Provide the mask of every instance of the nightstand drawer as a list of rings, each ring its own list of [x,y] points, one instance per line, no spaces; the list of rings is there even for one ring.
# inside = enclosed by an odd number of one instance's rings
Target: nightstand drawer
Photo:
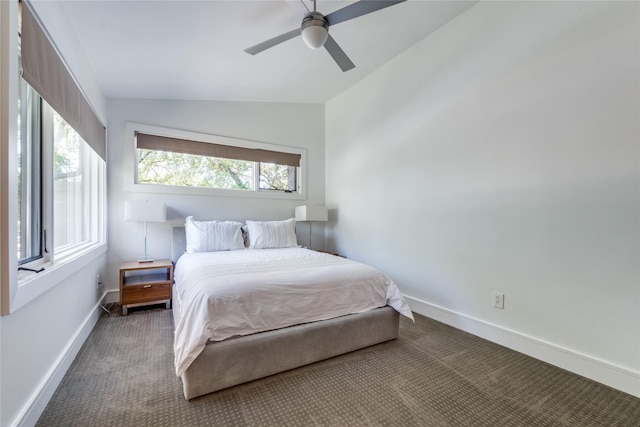
[[[151,301],[171,299],[171,285],[168,283],[164,284],[155,284],[131,285],[123,286],[122,304],[136,304]]]

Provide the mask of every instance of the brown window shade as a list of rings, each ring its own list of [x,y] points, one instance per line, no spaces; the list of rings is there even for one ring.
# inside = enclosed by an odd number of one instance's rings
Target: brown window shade
[[[140,149],[145,149],[215,157],[230,159],[251,161],[299,167],[301,155],[260,149],[255,149],[202,142],[147,134],[136,132],[136,146]]]
[[[21,52],[23,77],[50,106],[67,121],[103,160],[106,160],[106,141],[105,128],[94,113],[85,97],[30,9],[26,3],[22,2]]]

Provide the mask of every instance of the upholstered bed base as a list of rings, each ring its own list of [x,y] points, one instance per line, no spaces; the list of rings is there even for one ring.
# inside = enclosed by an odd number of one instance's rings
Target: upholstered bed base
[[[240,337],[236,337],[223,341],[209,343],[202,352],[182,376],[183,388],[185,398],[190,399],[236,385],[282,372],[363,348],[397,338],[399,334],[399,315],[392,307],[386,306],[371,311]],[[174,304],[174,316],[179,314],[179,308]]]
[[[371,311],[270,331],[209,343],[182,376],[184,396],[187,400],[226,388],[275,374],[397,338],[399,334],[399,313],[388,305]],[[172,258],[175,262],[184,251],[185,245],[184,228],[177,227],[173,229],[172,244]],[[174,288],[173,305],[174,323],[181,315],[181,308]]]

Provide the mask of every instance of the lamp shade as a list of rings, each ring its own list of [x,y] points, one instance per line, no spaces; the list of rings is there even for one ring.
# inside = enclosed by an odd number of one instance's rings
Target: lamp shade
[[[129,221],[146,222],[166,222],[166,207],[164,202],[135,202],[125,201],[125,220]]]
[[[303,222],[304,221],[315,221],[324,222],[328,221],[328,209],[324,206],[311,206],[303,205],[295,208],[295,220]]]

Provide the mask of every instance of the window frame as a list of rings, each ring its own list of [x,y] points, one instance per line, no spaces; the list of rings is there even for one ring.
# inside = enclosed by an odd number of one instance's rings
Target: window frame
[[[56,191],[55,186],[54,156],[55,146],[53,127],[53,115],[57,114],[63,122],[70,126],[59,113],[55,112],[52,107],[48,105],[43,109],[46,113],[45,118],[47,122],[42,122],[51,128],[53,132],[46,134],[52,141],[46,142],[47,150],[47,157],[45,165],[45,181],[49,185],[45,191],[48,211],[47,220],[51,233],[47,233],[47,246],[54,262],[75,257],[95,245],[105,238],[101,230],[105,228],[103,212],[105,205],[101,198],[104,193],[104,188],[100,188],[106,185],[106,162],[102,161],[99,156],[85,140],[74,130],[82,143],[79,150],[82,181],[81,190],[82,204],[81,202],[82,216],[90,219],[82,224],[84,229],[82,233],[84,237],[82,241],[66,244],[56,247],[55,212],[54,204]],[[101,181],[104,183],[101,187]]]
[[[26,267],[47,257],[44,247],[43,225],[44,211],[43,172],[44,146],[41,133],[43,117],[42,99],[24,80],[19,79],[18,96],[21,102],[19,117],[26,112],[31,115],[27,121],[21,121],[19,128],[20,132],[19,145],[20,143],[20,169],[27,172],[19,181],[20,195],[20,209],[17,213],[17,217],[21,217],[21,210],[26,209],[35,209],[35,213],[32,212],[27,221],[20,221],[20,247],[28,240],[30,249],[27,255],[23,257],[18,256],[18,265]]]
[[[212,196],[302,200],[306,199],[307,185],[307,150],[303,148],[279,145],[256,141],[174,129],[131,122],[125,122],[125,169],[126,173],[125,186],[126,191],[136,192],[191,195]],[[222,189],[199,187],[177,186],[159,184],[137,183],[137,163],[136,132],[147,133],[161,136],[247,148],[270,150],[300,155],[300,165],[298,169],[297,180],[298,192],[289,192],[273,190],[261,190],[257,188],[252,190]],[[254,181],[259,180],[254,173]]]
[[[86,141],[82,140],[84,146],[80,151],[84,151],[82,165],[84,182],[82,186],[83,198],[91,197],[82,207],[85,217],[92,216],[87,225],[87,238],[80,242],[56,248],[54,242],[55,237],[54,220],[55,183],[54,174],[54,148],[53,115],[58,113],[42,98],[41,103],[41,125],[40,132],[42,140],[41,147],[42,175],[41,179],[42,207],[41,230],[46,232],[46,238],[42,240],[43,250],[42,257],[19,265],[19,266],[37,270],[44,267],[43,272],[17,271],[16,279],[18,294],[25,297],[17,300],[16,309],[32,300],[49,289],[84,265],[83,259],[86,254],[89,261],[106,252],[106,164],[94,150],[91,157],[88,153],[93,150]],[[17,246],[17,234],[14,242]],[[17,222],[17,212],[15,217]]]

